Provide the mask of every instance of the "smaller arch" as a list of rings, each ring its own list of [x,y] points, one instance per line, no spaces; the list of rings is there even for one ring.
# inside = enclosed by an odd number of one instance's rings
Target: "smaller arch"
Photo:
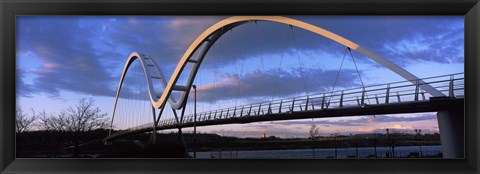
[[[148,56],[144,54],[140,54],[136,52],[134,52],[129,55],[127,60],[124,66],[117,89],[114,105],[112,116],[111,124],[111,128],[113,128],[113,122],[115,118],[117,105],[120,93],[122,89],[124,79],[129,69],[131,64],[135,61],[140,61],[139,63],[141,64],[147,83],[147,88],[149,96],[150,102],[151,103],[155,102],[160,97],[156,94],[162,95],[163,91],[155,91],[155,87],[154,89],[153,84],[152,78],[157,78],[161,81],[161,85],[166,86],[166,80],[163,73],[157,64],[155,60]],[[171,103],[176,103],[177,101],[171,96],[168,101]],[[152,71],[147,68],[148,66],[152,67],[154,75],[152,77]],[[156,118],[154,114],[153,120],[154,124]],[[110,129],[110,134],[112,129]]]

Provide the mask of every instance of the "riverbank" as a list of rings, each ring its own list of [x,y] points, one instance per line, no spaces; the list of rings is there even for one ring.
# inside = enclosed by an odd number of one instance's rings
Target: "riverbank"
[[[147,133],[116,140],[109,145],[105,145],[102,140],[106,131],[96,131],[94,132],[87,132],[80,136],[74,136],[68,132],[38,132],[26,133],[17,137],[17,158],[39,157],[50,158],[66,158],[103,157],[126,158],[131,157],[150,158],[187,157],[186,152],[204,152],[208,153],[230,151],[256,151],[263,150],[267,151],[284,150],[306,150],[319,149],[342,149],[379,148],[383,147],[388,148],[404,147],[440,146],[439,134],[425,134],[419,135],[405,134],[389,135],[381,134],[353,135],[321,136],[313,138],[281,138],[273,136],[257,138],[226,137],[215,134],[207,134],[203,133],[195,135],[186,133],[183,135],[185,143],[179,142],[177,133],[156,134],[157,143],[153,144],[150,143],[151,134]]]
[[[205,158],[228,159],[232,158],[253,159],[262,158],[285,159],[283,158],[292,159],[321,159],[336,158],[340,159],[353,158],[442,158],[441,146],[400,146],[394,148],[395,155],[393,155],[391,147],[364,147],[356,149],[357,148],[341,148],[333,149],[335,148],[313,149],[296,149],[274,150],[259,150],[237,151],[222,151],[196,152],[197,158]],[[190,156],[194,156],[193,152],[189,152]]]

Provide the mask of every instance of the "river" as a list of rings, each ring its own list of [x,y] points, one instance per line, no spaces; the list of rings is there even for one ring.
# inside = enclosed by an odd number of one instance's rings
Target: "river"
[[[295,159],[304,158],[335,158],[335,148],[323,148],[321,149],[297,149],[275,150],[258,150],[236,151],[219,151],[197,152],[197,158],[297,158]],[[394,148],[395,154],[395,158],[414,157],[430,157],[438,155],[442,153],[441,146],[400,146]],[[337,158],[356,158],[356,148],[337,148]],[[362,147],[358,149],[358,158],[371,158],[375,157],[375,147]],[[391,148],[389,147],[376,147],[376,153],[378,158],[383,158],[392,157]],[[192,157],[194,152],[189,152]]]

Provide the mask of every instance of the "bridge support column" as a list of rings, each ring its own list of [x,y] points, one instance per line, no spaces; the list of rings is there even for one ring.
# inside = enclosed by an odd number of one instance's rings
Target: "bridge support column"
[[[149,143],[153,145],[157,143],[156,140],[156,134],[157,132],[156,131],[152,131],[152,133],[150,137]]]
[[[184,154],[185,157],[188,157],[189,156],[186,145],[183,134],[181,129],[178,129],[178,140],[179,144],[183,149],[185,153]]]
[[[443,158],[464,158],[464,128],[464,112],[463,107],[459,109],[451,109],[451,108],[437,112],[437,118],[439,127],[441,143],[443,154]]]

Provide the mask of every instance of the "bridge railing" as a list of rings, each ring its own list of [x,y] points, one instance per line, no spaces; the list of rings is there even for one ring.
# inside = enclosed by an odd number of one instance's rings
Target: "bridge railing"
[[[423,85],[429,84],[441,92],[448,97],[463,97],[464,93],[464,73],[457,73],[442,76],[438,76],[415,80],[409,81],[405,81],[378,85],[374,85],[366,87],[334,91],[329,93],[322,93],[305,96],[275,100],[268,102],[263,102],[246,105],[227,108],[211,111],[197,113],[197,121],[204,121],[249,116],[257,116],[282,113],[324,109],[331,109],[349,107],[363,107],[367,105],[385,104],[416,101],[429,100],[431,95],[421,89]],[[184,117],[182,123],[193,122],[193,114]],[[173,119],[163,121],[163,125],[168,125],[174,123]]]
[[[351,89],[339,90],[331,92],[314,94],[305,96],[281,99],[221,109],[197,113],[197,121],[212,121],[222,119],[228,119],[238,117],[262,116],[266,115],[328,109],[337,109],[351,107],[364,107],[368,105],[375,105],[407,102],[424,101],[430,99],[431,95],[422,90],[422,85],[428,84],[441,92],[448,97],[454,97],[463,98],[464,94],[464,73],[456,73],[447,75],[431,77],[422,79],[412,80],[415,82],[407,81],[397,82]],[[152,128],[154,123],[149,123],[116,132],[116,134],[124,133],[135,130]],[[174,118],[159,121],[159,126],[165,126],[178,124]],[[193,114],[184,116],[180,123],[193,122]]]

